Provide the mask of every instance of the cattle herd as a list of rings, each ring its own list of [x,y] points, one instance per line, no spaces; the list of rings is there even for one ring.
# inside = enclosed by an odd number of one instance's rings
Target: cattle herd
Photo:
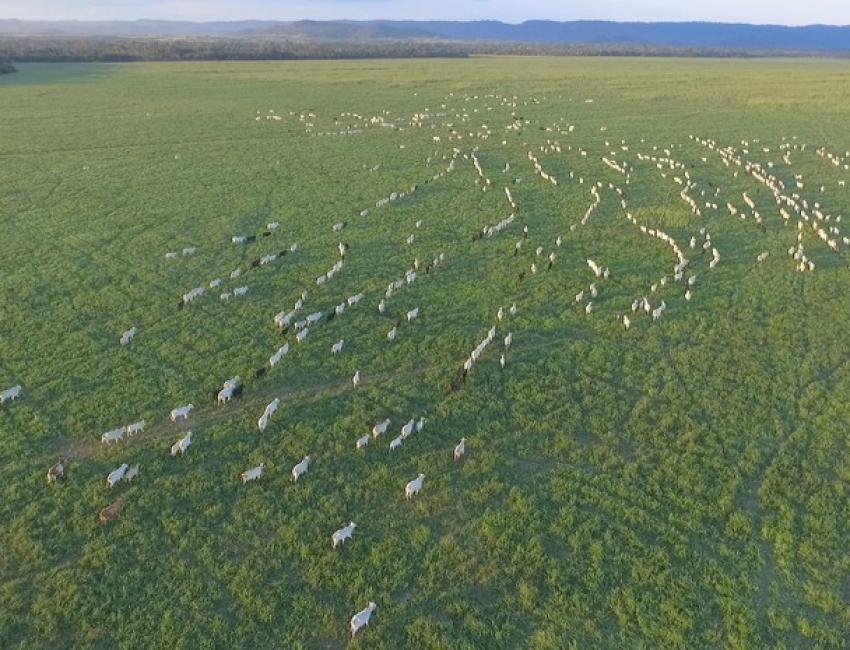
[[[611,282],[623,271],[616,260],[596,256],[579,259],[583,277],[560,300],[592,319],[605,312],[623,326],[619,336],[631,336],[642,318],[647,328],[685,307],[698,296],[697,276],[710,276],[727,258],[710,233],[724,218],[750,222],[758,232],[770,218],[788,231],[788,270],[811,274],[817,268],[812,256],[819,247],[827,254],[846,254],[850,240],[841,230],[841,215],[831,213],[816,195],[825,191],[822,185],[807,193],[810,183],[792,168],[794,157],[807,149],[791,137],[773,148],[748,139],[728,146],[695,134],[684,144],[650,145],[645,142],[605,141],[599,152],[571,142],[584,128],[563,119],[551,125],[537,125],[521,114],[524,108],[547,100],[489,95],[456,97],[450,93],[437,111],[426,107],[407,119],[394,116],[389,110],[371,117],[348,112],[334,117],[335,128],[319,129],[317,112],[256,112],[257,129],[297,123],[309,137],[366,137],[371,130],[390,130],[400,135],[426,131],[428,144],[437,148],[425,161],[429,178],[381,197],[368,207],[354,205],[345,220],[329,219],[326,226],[337,238],[353,226],[368,227],[373,216],[468,166],[470,184],[484,192],[501,185],[504,211],[483,223],[477,232],[457,234],[473,252],[476,246],[494,246],[515,231],[506,258],[522,260],[516,279],[520,297],[534,276],[556,270],[560,260],[570,259],[570,238],[606,208],[646,243],[672,255],[668,265],[647,281],[644,289],[619,305],[605,299]],[[309,307],[311,289],[331,286],[358,252],[342,240],[328,254],[325,272],[314,278],[302,278],[305,289],[285,305],[269,305],[269,323],[287,339],[274,349],[261,351],[265,364],[251,373],[270,382],[294,345],[311,345],[310,333],[354,310],[370,309],[385,315],[395,297],[419,281],[439,282],[439,271],[447,261],[445,251],[414,260],[383,284],[385,290],[342,295],[333,305]],[[454,375],[446,378],[446,393],[462,390],[479,363],[497,364],[507,372],[520,308],[507,298],[465,358],[458,358]],[[206,299],[205,293],[251,273],[260,273],[301,250],[297,243],[277,244],[284,226],[274,221],[255,234],[237,233],[222,245],[248,247],[274,243],[274,250],[258,256],[248,271],[219,269],[177,298],[178,310]],[[576,191],[588,200],[585,211],[564,217],[562,230],[544,240],[523,221],[522,188],[541,182],[548,192]],[[676,194],[691,225],[677,228],[677,237],[651,222],[651,211],[634,209],[631,204],[637,171],[650,172]],[[371,427],[351,434],[355,454],[391,431],[398,431],[387,443],[388,452],[398,452],[426,427],[426,413],[409,414],[397,420],[377,412]],[[704,167],[712,156],[727,170],[731,180],[745,177],[763,192],[724,193],[722,187],[700,178],[700,166],[677,158],[694,149],[704,152],[699,161]],[[513,161],[494,167],[484,146],[492,140],[506,144],[496,133],[531,139],[538,128],[546,134],[546,141]],[[429,306],[425,304],[400,311],[400,317],[381,336],[388,347],[406,336],[410,328],[428,328]],[[188,396],[164,415],[158,430],[193,425],[200,396]],[[102,445],[118,445],[151,429],[145,421],[139,420],[101,433]],[[205,444],[203,437],[177,429],[164,449],[179,462],[194,443]],[[140,476],[140,465],[124,461],[104,478],[107,492]],[[220,408],[242,395],[246,384],[236,375],[223,381],[213,397]],[[427,498],[426,474],[399,478],[405,499]],[[428,222],[419,218],[406,229],[399,225],[398,248],[411,249]],[[462,462],[475,432],[465,432],[445,452],[448,461]],[[257,427],[263,433],[283,404],[278,396],[259,410]],[[372,601],[349,620],[352,636],[368,625],[377,605]],[[102,523],[118,519],[129,498],[124,494],[98,512]],[[61,458],[46,471],[48,484],[70,479],[67,458]],[[357,524],[352,520],[331,534],[332,549],[341,548],[354,534]],[[850,158],[821,147],[815,153],[830,165],[847,171]],[[261,462],[242,471],[236,479],[241,486],[262,479],[267,465]],[[314,459],[308,454],[290,468],[291,482],[304,481]],[[498,127],[475,123],[478,115],[501,109],[511,116]],[[119,346],[127,347],[146,334],[142,325],[134,325],[119,335]],[[27,395],[20,384],[0,391],[2,407]],[[220,292],[221,302],[245,296],[250,292],[250,282]],[[197,253],[195,245],[164,253],[169,264]],[[330,356],[345,355],[355,336],[350,334],[331,345]],[[350,391],[370,383],[369,373],[357,370],[350,379]],[[753,260],[758,265],[774,262],[766,249]],[[572,168],[597,163],[582,175]],[[777,158],[766,163],[754,160],[773,155]]]

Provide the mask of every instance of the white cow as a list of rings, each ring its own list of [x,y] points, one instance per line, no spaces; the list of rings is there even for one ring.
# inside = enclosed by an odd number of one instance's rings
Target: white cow
[[[126,430],[127,435],[130,436],[144,431],[146,424],[144,420],[138,421],[129,425],[127,425]]]
[[[349,539],[352,537],[356,524],[352,521],[346,526],[334,532],[332,536],[332,547],[337,548],[340,544],[344,544],[345,540]]]
[[[184,406],[173,409],[170,413],[170,418],[172,422],[176,422],[181,419],[183,420],[187,420],[191,411],[195,408],[193,404],[189,404]]]
[[[240,286],[242,287],[238,287],[233,290],[233,295],[236,296],[243,296],[247,294],[249,290],[250,289],[246,286]]]
[[[270,417],[279,409],[279,398],[276,398],[266,406],[263,413],[258,421],[258,427],[260,431],[264,431],[268,424]]]
[[[352,636],[353,638],[362,627],[368,626],[372,614],[376,607],[375,602],[370,602],[366,608],[357,613],[351,618],[350,627]]]
[[[418,317],[419,313],[419,308],[417,307],[407,312],[406,317],[407,321],[410,322],[414,320]]]
[[[417,478],[407,483],[405,490],[405,495],[406,499],[410,499],[419,493],[422,487],[425,476],[424,474],[419,474]]]
[[[108,444],[114,442],[122,440],[124,436],[127,432],[127,426],[123,426],[106,432],[101,436],[101,443]]]
[[[134,326],[128,330],[123,333],[120,339],[120,345],[124,346],[128,345],[132,340],[137,332],[137,328]]]
[[[380,435],[384,434],[392,421],[388,418],[383,421],[373,426],[372,431],[372,435],[375,439]]]
[[[332,345],[332,354],[335,355],[342,352],[344,345],[344,339],[340,339],[339,341]]]
[[[513,338],[512,336],[512,332],[509,332],[507,336],[506,336],[504,340],[505,348],[507,349],[511,347]]]
[[[308,471],[311,460],[310,455],[304,457],[301,461],[292,468],[291,473],[293,481],[297,481],[299,477]]]
[[[290,344],[286,343],[275,352],[269,359],[269,363],[270,367],[276,366],[281,360],[289,351],[289,345]]]
[[[172,445],[171,450],[171,455],[175,456],[179,453],[182,457],[188,448],[192,443],[192,432],[188,431],[184,437],[180,439]]]
[[[264,463],[259,464],[259,465],[247,470],[240,474],[240,478],[243,484],[244,484],[250,481],[256,480],[261,477],[265,467]]]
[[[464,436],[454,448],[453,456],[455,461],[459,460],[465,453],[465,447],[466,439]]]
[[[357,439],[356,444],[356,449],[361,449],[366,447],[369,443],[371,439],[368,434]]]
[[[397,327],[394,326],[389,332],[388,332],[386,337],[388,341],[393,342],[397,335]]]
[[[411,418],[401,429],[401,438],[407,438],[413,433],[415,425],[415,420]]]
[[[124,478],[128,465],[124,463],[110,473],[107,477],[107,483],[110,489]]]
[[[7,401],[14,400],[19,397],[22,392],[22,385],[17,385],[0,392],[0,404],[4,403]]]
[[[417,433],[422,431],[424,427],[426,420],[423,416],[420,416],[419,420],[416,422],[415,429]]]
[[[357,388],[361,382],[359,370],[357,370],[353,376],[351,381],[354,388]]]
[[[391,441],[389,447],[390,451],[394,451],[401,447],[403,443],[404,438],[402,436],[398,436]]]
[[[128,468],[124,477],[124,481],[130,482],[140,474],[140,465],[138,463]]]

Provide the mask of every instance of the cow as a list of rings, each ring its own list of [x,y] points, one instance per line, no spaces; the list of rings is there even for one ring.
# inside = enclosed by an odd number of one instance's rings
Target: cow
[[[124,463],[110,473],[107,477],[107,483],[110,489],[124,478],[128,465]]]
[[[454,448],[453,457],[455,461],[459,460],[464,456],[465,452],[465,447],[466,439],[464,436],[460,441]]]
[[[424,474],[419,474],[417,478],[407,483],[405,490],[405,495],[406,499],[410,499],[419,493],[422,487],[425,476]]]
[[[185,436],[173,444],[170,451],[172,456],[175,456],[179,453],[182,457],[188,448],[192,443],[192,432],[188,431]]]
[[[116,442],[121,440],[124,436],[127,431],[127,426],[123,426],[106,432],[101,436],[101,442],[104,444],[108,444],[112,442]]]
[[[311,460],[310,455],[306,456],[298,463],[292,468],[291,473],[293,481],[297,482],[300,476],[301,476],[308,471]]]
[[[240,478],[243,484],[244,484],[250,481],[257,480],[261,476],[263,472],[265,467],[264,463],[260,463],[259,465],[252,468],[241,473],[239,478]]]
[[[354,615],[351,619],[350,623],[350,627],[352,639],[360,629],[368,625],[372,614],[376,608],[376,604],[373,602],[369,602],[368,606]]]
[[[17,385],[0,392],[0,404],[17,399],[21,395],[22,391],[22,385]]]
[[[99,511],[98,518],[100,522],[108,522],[117,519],[120,513],[124,503],[123,497],[120,497],[110,505]]]
[[[346,526],[334,532],[332,536],[332,547],[335,548],[344,543],[347,539],[351,538],[356,527],[356,524],[352,521]]]
[[[50,466],[47,472],[47,483],[50,484],[54,483],[60,478],[64,476],[64,467],[65,459],[66,458],[62,457],[54,464]]]
[[[187,420],[191,411],[195,408],[193,404],[189,404],[184,406],[173,409],[170,413],[170,418],[172,422],[176,422],[179,420]]]

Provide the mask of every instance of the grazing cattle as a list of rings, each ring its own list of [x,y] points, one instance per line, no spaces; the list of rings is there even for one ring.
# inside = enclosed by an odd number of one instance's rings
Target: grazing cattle
[[[505,354],[501,354],[499,363],[501,368],[504,369],[506,364],[506,359]]]
[[[392,421],[388,418],[373,426],[372,430],[372,434],[375,439],[380,435],[384,434]]]
[[[176,422],[179,420],[187,420],[191,411],[195,408],[193,404],[189,404],[184,406],[173,409],[170,413],[170,418],[172,422]]]
[[[120,441],[124,436],[127,432],[127,426],[123,426],[106,432],[101,436],[101,442],[104,444],[108,444],[114,442]]]
[[[332,536],[332,548],[336,548],[347,540],[351,538],[356,527],[356,524],[352,521],[346,526],[334,532]]]
[[[596,277],[601,277],[603,272],[599,265],[595,261],[591,259],[587,259],[587,264]]]
[[[456,462],[465,454],[465,447],[466,439],[464,436],[454,448],[453,457]]]
[[[260,463],[259,465],[247,470],[240,474],[240,478],[243,484],[260,478],[263,472],[265,467],[264,463]]]
[[[140,464],[136,464],[128,468],[124,477],[124,481],[130,482],[139,475],[140,471]]]
[[[210,281],[209,286],[212,289],[217,288],[221,285],[222,281],[221,279],[217,278]]]
[[[377,606],[374,602],[370,602],[366,608],[357,613],[351,618],[350,627],[352,637],[354,637],[361,628],[368,626],[371,616]]]
[[[258,427],[261,432],[266,429],[271,416],[279,409],[279,398],[276,398],[266,406],[263,413],[258,421]]]
[[[513,338],[512,333],[513,332],[509,332],[505,338],[504,341],[505,348],[508,349],[511,347]]]
[[[357,370],[353,376],[351,381],[354,388],[357,388],[361,382],[359,370]]]
[[[308,337],[309,328],[304,327],[306,328],[302,329],[297,333],[296,338],[296,342],[300,343],[307,339],[307,335]]]
[[[385,312],[385,300],[381,299],[378,306],[378,310],[380,314],[384,314]]]
[[[17,399],[22,392],[22,385],[17,385],[0,392],[0,404]]]
[[[405,496],[408,500],[417,495],[421,490],[425,476],[425,474],[419,474],[417,478],[408,482],[405,488]]]
[[[628,316],[623,314],[622,319],[623,325],[626,330],[629,330],[630,326],[630,320]]]
[[[294,466],[291,471],[292,480],[297,482],[300,476],[301,476],[308,471],[311,460],[310,455],[304,457],[301,461]]]
[[[137,328],[134,326],[128,330],[123,333],[120,339],[120,345],[124,346],[128,345],[132,340],[137,332]]]
[[[415,419],[410,419],[406,424],[402,426],[401,431],[401,436],[404,440],[413,433],[416,422]]]
[[[417,433],[422,431],[427,420],[423,417],[425,416],[420,416],[419,420],[416,422],[415,429]]]
[[[175,456],[179,453],[182,457],[188,448],[192,443],[192,432],[188,431],[184,437],[180,439],[172,445],[171,450],[171,455]]]
[[[144,431],[146,424],[144,420],[138,421],[126,426],[126,435],[130,436]]]
[[[269,363],[270,367],[276,366],[281,360],[289,351],[289,345],[290,344],[286,343],[275,352],[269,359]]]
[[[108,522],[114,520],[119,516],[124,503],[123,497],[120,497],[110,505],[99,511],[98,518],[100,522]]]
[[[410,322],[414,320],[418,317],[419,313],[419,308],[417,307],[407,312],[406,317],[407,321]]]
[[[233,290],[233,295],[236,296],[243,296],[247,294],[249,290],[250,289],[246,286],[240,286],[242,287],[238,287]]]
[[[396,337],[397,333],[397,327],[394,326],[389,332],[388,332],[386,337],[388,341],[392,342]]]
[[[110,489],[114,487],[115,484],[122,480],[126,472],[128,465],[124,463],[110,473],[108,475],[106,480],[108,485]]]
[[[369,443],[371,439],[368,434],[357,439],[356,444],[356,449],[361,449],[366,447]]]
[[[47,472],[47,483],[50,484],[54,483],[60,478],[64,476],[64,469],[65,457],[59,459],[59,461],[54,464],[50,466]]]
[[[344,345],[344,340],[342,339],[332,345],[332,354],[335,355],[342,352]]]
[[[513,303],[509,309],[509,312],[511,316],[515,316],[517,313],[517,307],[516,303]]]
[[[222,388],[217,395],[217,404],[222,405],[230,401],[231,399],[240,395],[242,391],[242,388],[238,375],[228,380],[224,383]]]
[[[403,436],[398,436],[391,441],[389,445],[390,451],[394,451],[401,447],[404,439]]]

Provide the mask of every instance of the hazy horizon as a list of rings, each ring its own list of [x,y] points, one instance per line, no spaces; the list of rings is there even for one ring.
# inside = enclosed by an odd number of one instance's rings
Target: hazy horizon
[[[436,0],[426,3],[407,0],[315,0],[311,2],[278,0],[245,0],[237,4],[223,0],[36,0],[0,0],[0,19],[51,21],[106,21],[175,20],[200,22],[254,20],[443,20],[452,21],[495,20],[515,24],[530,20],[572,21],[577,20],[605,20],[623,22],[692,22],[746,23],[760,25],[850,25],[850,3],[843,0],[817,0],[811,3],[801,3],[797,0],[694,0],[686,5],[671,6],[658,0],[614,0],[602,4],[589,0],[576,0],[567,7],[555,0],[539,0],[528,3],[517,3],[506,0],[474,0],[460,3]]]

